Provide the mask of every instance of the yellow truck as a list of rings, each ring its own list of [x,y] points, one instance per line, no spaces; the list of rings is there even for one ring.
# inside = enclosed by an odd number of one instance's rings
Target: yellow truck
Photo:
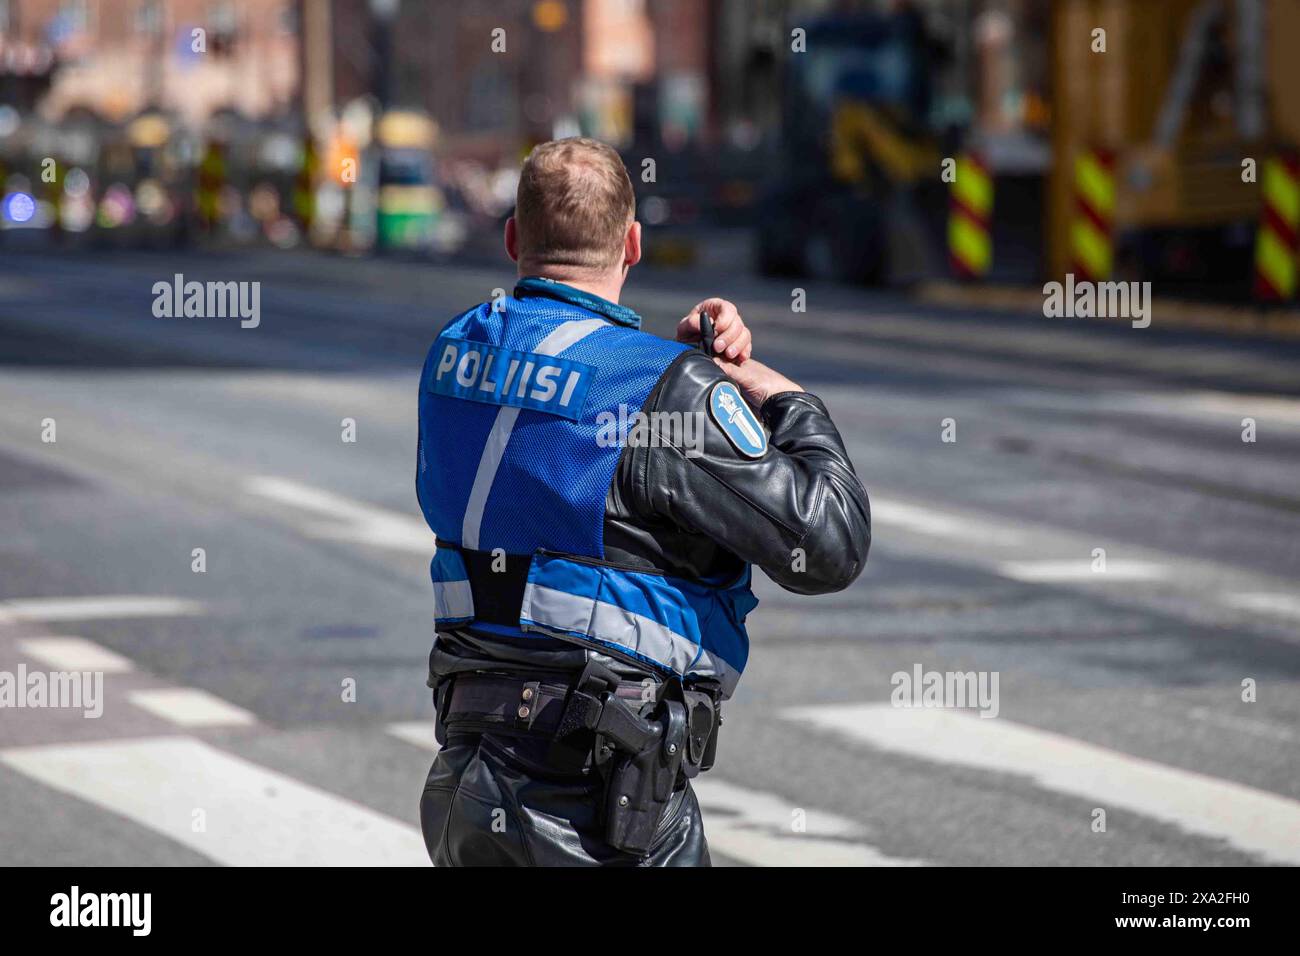
[[[1074,270],[1080,255],[1080,193],[1097,195],[1112,204],[1111,250],[1094,248],[1088,253],[1117,278],[1163,279],[1167,288],[1202,289],[1235,296],[1248,291],[1254,269],[1255,234],[1260,218],[1266,160],[1300,141],[1300,0],[1060,0],[1052,4],[1052,165],[1048,193],[1048,270],[1054,279]],[[1099,151],[1114,156],[1113,171],[1100,170],[1091,157]]]

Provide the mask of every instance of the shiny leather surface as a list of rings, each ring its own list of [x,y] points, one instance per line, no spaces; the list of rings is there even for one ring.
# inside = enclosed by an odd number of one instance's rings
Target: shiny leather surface
[[[594,772],[558,774],[541,763],[543,742],[486,735],[452,735],[431,766],[421,802],[421,822],[428,853],[436,866],[709,866],[710,860],[696,796],[688,783],[675,793],[665,813],[650,854],[642,859],[614,849],[604,842],[600,811],[603,787]]]
[[[783,588],[802,594],[828,593],[846,588],[861,573],[866,561],[871,538],[869,500],[824,404],[812,394],[792,392],[770,396],[759,412],[770,433],[770,448],[761,458],[751,459],[738,452],[707,412],[709,391],[726,377],[716,364],[700,352],[687,352],[673,363],[646,401],[645,413],[703,414],[702,447],[644,446],[625,448],[607,497],[604,542],[607,560],[692,578],[734,577],[745,563],[755,564]],[[803,561],[794,561],[795,549],[802,549]]]

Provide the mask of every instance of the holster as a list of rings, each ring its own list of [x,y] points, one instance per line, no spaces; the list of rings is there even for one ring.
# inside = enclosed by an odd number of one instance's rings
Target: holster
[[[680,777],[691,777],[711,765],[716,745],[717,709],[713,698],[702,692],[685,690],[677,678],[658,685],[654,696],[640,703],[613,696],[619,678],[594,660],[589,663],[571,694],[555,744],[563,749],[564,738],[588,729],[596,735],[595,764],[605,784],[604,797],[606,838],[612,847],[639,855],[647,854]]]

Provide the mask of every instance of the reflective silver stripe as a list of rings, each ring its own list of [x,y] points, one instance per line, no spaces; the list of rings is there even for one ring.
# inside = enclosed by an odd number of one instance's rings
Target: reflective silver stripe
[[[573,634],[581,634],[634,651],[642,657],[658,662],[678,673],[714,677],[720,681],[724,695],[730,696],[738,682],[740,674],[724,661],[698,647],[695,643],[658,622],[607,602],[529,583],[525,589],[520,612],[522,629],[530,630],[530,624],[542,629],[551,629],[572,640]]]
[[[462,542],[464,547],[474,550],[479,549],[479,533],[487,499],[521,408],[513,406],[503,406],[499,411],[487,440],[480,460],[463,519]]]
[[[474,550],[479,550],[479,532],[488,497],[520,411],[517,406],[503,406],[499,411],[487,440],[480,460],[463,519],[462,546]],[[565,322],[553,330],[533,351],[541,355],[555,356],[599,328],[609,324],[601,319],[594,318]]]
[[[474,608],[470,583],[466,581],[433,582],[435,615],[438,619],[470,618],[474,616]]]

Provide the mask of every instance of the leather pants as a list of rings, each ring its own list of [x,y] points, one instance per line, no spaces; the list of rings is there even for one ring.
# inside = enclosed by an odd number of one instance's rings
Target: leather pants
[[[674,793],[666,809],[650,853],[643,858],[614,849],[605,842],[602,809],[604,787],[598,775],[590,769],[563,774],[545,766],[545,741],[485,734],[450,734],[430,769],[421,801],[421,825],[428,853],[436,866],[709,866],[710,860],[697,800],[687,781]]]

